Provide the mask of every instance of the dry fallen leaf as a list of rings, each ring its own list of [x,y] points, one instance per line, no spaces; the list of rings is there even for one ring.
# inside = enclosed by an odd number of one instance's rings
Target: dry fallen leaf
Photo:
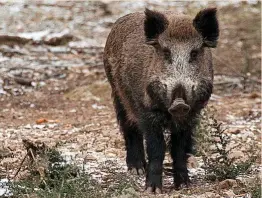
[[[48,122],[48,120],[44,118],[39,118],[41,119],[36,120],[36,124],[39,124]]]

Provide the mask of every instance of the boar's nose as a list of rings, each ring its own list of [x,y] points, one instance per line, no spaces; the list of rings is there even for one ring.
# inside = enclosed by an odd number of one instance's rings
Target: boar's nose
[[[172,102],[168,110],[170,114],[176,117],[181,117],[187,115],[190,110],[190,106],[186,104],[185,99],[186,101],[186,96],[185,89],[182,85],[180,83],[176,85],[172,92]]]
[[[170,114],[174,116],[175,117],[182,117],[186,115],[187,115],[190,110],[190,106],[186,104],[184,100],[182,98],[179,98],[175,99],[168,110]]]

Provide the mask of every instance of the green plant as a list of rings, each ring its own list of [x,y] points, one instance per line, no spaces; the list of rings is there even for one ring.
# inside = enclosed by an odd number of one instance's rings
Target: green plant
[[[48,149],[38,155],[33,157],[38,164],[30,166],[29,174],[27,178],[11,183],[10,184],[10,190],[13,194],[13,197],[26,197],[49,198],[97,198],[118,197],[127,194],[132,194],[132,197],[135,197],[134,185],[134,181],[124,173],[119,173],[113,169],[118,166],[110,161],[107,162],[102,166],[97,167],[100,171],[112,171],[106,177],[106,183],[100,183],[93,179],[90,174],[88,174],[82,171],[76,165],[67,164],[59,152],[55,149]],[[43,171],[39,171],[39,167],[41,159],[40,158],[44,159],[48,161],[47,169]],[[108,167],[113,167],[109,170]]]
[[[247,173],[252,165],[253,165],[257,158],[257,154],[254,152],[258,149],[254,149],[252,144],[248,150],[245,153],[247,160],[243,161],[236,157],[229,156],[233,150],[237,149],[240,145],[231,146],[232,139],[230,134],[226,133],[226,129],[222,129],[222,123],[218,122],[214,115],[215,109],[212,108],[205,110],[202,114],[200,122],[197,128],[196,137],[198,155],[202,156],[205,166],[206,178],[210,180],[215,180],[234,179],[238,176],[242,174]]]
[[[261,198],[262,194],[261,193],[261,183],[258,183],[258,185],[257,183],[255,187],[251,189],[251,194],[253,198]]]

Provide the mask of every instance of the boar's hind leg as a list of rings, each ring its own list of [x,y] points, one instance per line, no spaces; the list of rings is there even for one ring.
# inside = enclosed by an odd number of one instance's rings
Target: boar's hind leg
[[[179,128],[179,126],[175,124],[172,124],[171,129],[172,133],[171,134],[171,154],[173,161],[173,168],[174,180],[175,188],[177,189],[183,184],[189,185],[190,179],[189,181],[187,166],[187,157],[188,159],[187,152],[191,152],[192,142],[191,132],[192,131]]]
[[[127,151],[126,161],[128,169],[128,170],[135,174],[144,174],[146,165],[144,150],[143,139],[143,135],[141,131],[140,131],[135,123],[131,123],[131,122],[127,120],[127,117],[126,112],[118,96],[115,96],[115,98],[114,102],[117,115],[117,118],[124,136],[126,149]]]
[[[161,192],[162,188],[162,182],[163,162],[165,154],[166,145],[165,144],[163,133],[165,129],[166,118],[165,117],[161,112],[155,111],[151,111],[153,112],[147,112],[143,113],[143,115],[141,119],[141,128],[145,134],[146,141],[146,145],[148,158],[148,162],[146,178],[146,190],[150,192],[154,192],[158,193]]]

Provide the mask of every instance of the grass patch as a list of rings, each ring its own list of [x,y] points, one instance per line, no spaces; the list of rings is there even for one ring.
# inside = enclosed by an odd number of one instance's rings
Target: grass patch
[[[14,198],[28,197],[47,198],[94,198],[119,197],[128,195],[132,197],[138,197],[135,189],[135,182],[124,173],[111,172],[107,174],[105,183],[100,183],[95,180],[88,174],[82,171],[78,166],[67,164],[60,154],[56,149],[49,149],[42,154],[34,156],[37,161],[42,161],[38,159],[43,157],[48,161],[48,167],[44,170],[35,165],[30,166],[29,173],[27,177],[21,180],[10,183],[9,188],[12,193]],[[113,167],[118,167],[114,163],[109,161],[104,164],[104,167],[97,168],[102,170],[105,169],[109,171],[108,166],[112,172]]]

